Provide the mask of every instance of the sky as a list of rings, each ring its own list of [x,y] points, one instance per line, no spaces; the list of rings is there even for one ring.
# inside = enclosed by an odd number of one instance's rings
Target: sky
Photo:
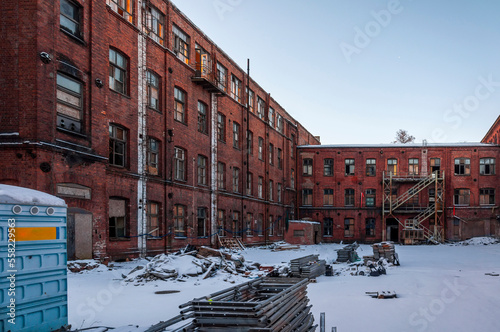
[[[250,75],[290,114],[314,135],[321,137],[322,144],[382,144],[394,142],[398,129],[403,129],[415,137],[417,143],[426,140],[430,143],[480,142],[500,113],[500,0],[471,1],[467,0],[203,0],[172,0],[174,4],[182,11],[244,70],[250,58]]]

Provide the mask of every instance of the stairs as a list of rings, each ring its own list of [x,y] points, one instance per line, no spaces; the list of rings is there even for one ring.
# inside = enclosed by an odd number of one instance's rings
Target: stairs
[[[246,248],[238,238],[230,238],[222,237],[222,238],[218,236],[220,247],[224,247],[231,250],[245,250]]]
[[[391,212],[395,210],[420,192],[432,183],[436,181],[436,175],[437,174],[433,173],[415,185],[401,195],[396,198],[396,200],[390,202],[390,203],[389,207]]]

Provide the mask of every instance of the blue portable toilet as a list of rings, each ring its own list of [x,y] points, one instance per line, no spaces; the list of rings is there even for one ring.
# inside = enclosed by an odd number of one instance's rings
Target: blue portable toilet
[[[68,325],[67,294],[67,250],[66,235],[67,207],[63,199],[39,191],[13,186],[0,184],[0,331],[18,331],[29,332],[54,331],[63,328]]]

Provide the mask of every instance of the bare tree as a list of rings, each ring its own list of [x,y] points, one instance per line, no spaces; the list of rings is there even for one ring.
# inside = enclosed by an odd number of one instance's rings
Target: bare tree
[[[403,144],[410,143],[414,142],[415,138],[414,136],[410,135],[409,134],[406,130],[402,129],[399,129],[396,134],[396,140],[392,143],[401,143]]]

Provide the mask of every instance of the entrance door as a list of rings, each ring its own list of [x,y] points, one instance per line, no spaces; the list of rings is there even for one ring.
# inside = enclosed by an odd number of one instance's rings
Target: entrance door
[[[68,208],[67,244],[68,250],[68,260],[83,259],[92,259],[92,214],[88,211],[77,208]]]
[[[397,220],[393,218],[389,218],[386,220],[387,232],[387,239],[388,241],[399,242],[399,224]]]

